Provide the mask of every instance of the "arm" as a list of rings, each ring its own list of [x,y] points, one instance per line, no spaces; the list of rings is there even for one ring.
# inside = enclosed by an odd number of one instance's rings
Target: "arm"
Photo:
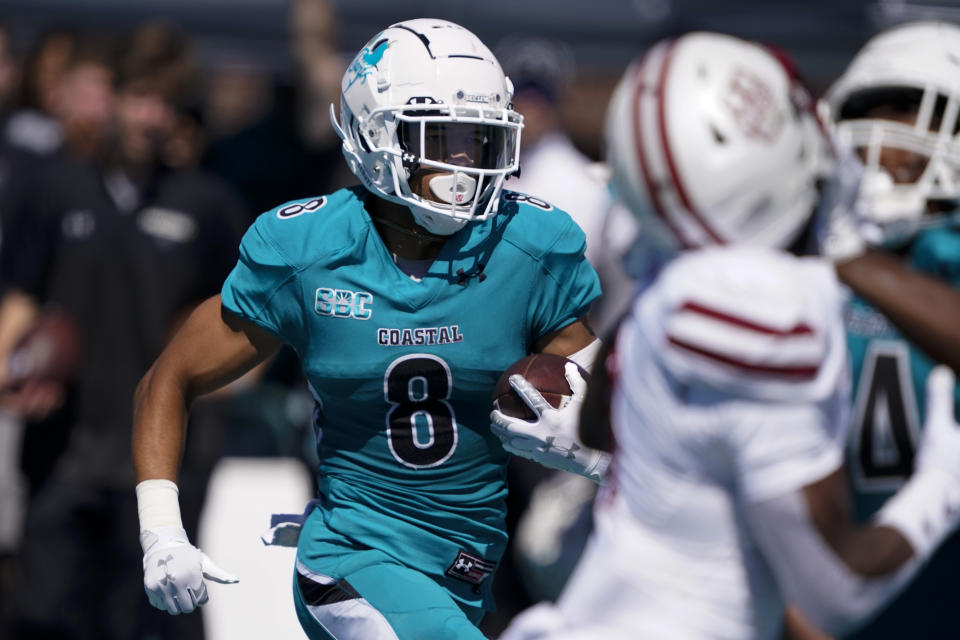
[[[928,413],[914,476],[880,511],[873,522],[862,527],[853,523],[848,486],[843,471],[837,471],[796,491],[745,505],[746,518],[752,533],[774,573],[786,600],[795,605],[815,623],[829,632],[844,632],[868,620],[907,585],[940,543],[954,530],[960,519],[960,428],[953,417],[953,375],[941,366],[928,377]]]
[[[903,333],[907,338],[935,360],[960,371],[960,292],[946,281],[911,270],[897,257],[875,250],[869,250],[853,259],[837,263],[836,270],[839,279],[885,314]]]
[[[175,481],[186,427],[188,406],[196,397],[215,390],[237,378],[274,353],[281,342],[263,330],[221,308],[220,296],[214,296],[197,307],[137,386],[134,405],[133,454],[137,481],[159,478]]]
[[[849,631],[876,613],[906,585],[916,572],[919,565],[908,542],[897,530],[887,526],[855,526],[849,508],[845,475],[839,471],[796,492],[745,506],[745,514],[752,535],[774,573],[783,598],[809,618],[812,623],[830,633],[841,633]],[[828,513],[837,520],[825,523],[822,517]]]
[[[275,352],[280,343],[273,336],[224,310],[218,295],[198,306],[141,381],[136,391],[134,408],[133,455],[138,484],[136,488],[144,561],[144,586],[151,604],[174,615],[191,612],[208,600],[205,578],[221,582],[237,582],[236,578],[226,573],[189,542],[181,522],[176,481],[187,421],[188,408],[194,399],[233,380]]]
[[[534,342],[533,349],[534,353],[547,353],[569,357],[592,345],[597,340],[585,317],[581,318],[563,327],[541,337]],[[590,368],[583,363],[579,362],[586,370]]]

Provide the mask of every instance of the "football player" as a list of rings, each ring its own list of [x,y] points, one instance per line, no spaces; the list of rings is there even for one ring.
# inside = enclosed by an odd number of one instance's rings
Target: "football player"
[[[613,95],[606,121],[608,156],[616,192],[640,220],[656,274],[619,330],[614,348],[611,423],[617,448],[609,490],[601,493],[595,513],[596,527],[583,557],[556,605],[540,605],[521,615],[504,638],[777,638],[784,627],[784,602],[795,603],[806,616],[828,632],[842,632],[875,613],[908,582],[960,519],[960,432],[953,415],[951,370],[942,367],[930,375],[926,427],[917,452],[915,475],[866,525],[854,524],[842,460],[849,409],[849,380],[840,288],[829,260],[796,257],[812,242],[815,221],[849,204],[854,194],[812,109],[812,99],[778,56],[755,44],[720,34],[695,33],[659,43],[629,68]],[[544,429],[565,420],[566,409],[542,411]],[[492,419],[504,429],[513,429],[514,420],[495,412]]]
[[[916,471],[925,413],[925,379],[937,361],[960,367],[960,233],[957,228],[960,195],[960,140],[958,136],[960,100],[960,28],[953,24],[926,22],[898,26],[871,38],[829,90],[824,100],[840,146],[858,153],[865,166],[855,215],[835,226],[837,259],[838,275],[854,292],[844,317],[853,364],[854,402],[847,447],[847,459],[857,517],[869,519]],[[960,568],[960,538],[954,534],[918,578],[890,608],[855,635],[862,638],[955,637],[960,615],[952,605],[959,593],[953,576]],[[871,248],[861,254],[856,241]],[[906,273],[891,279],[893,271]]]
[[[231,581],[188,541],[179,522],[176,479],[187,407],[192,399],[233,379],[287,343],[299,353],[314,397],[320,467],[318,506],[309,513],[300,535],[294,580],[296,613],[310,638],[483,638],[476,625],[491,606],[490,579],[504,547],[505,451],[488,426],[491,394],[499,373],[528,352],[550,352],[586,361],[599,345],[582,318],[599,291],[596,275],[584,258],[585,237],[569,216],[543,201],[502,189],[505,178],[516,171],[522,120],[511,108],[512,85],[489,50],[468,30],[443,20],[421,19],[397,23],[374,36],[358,54],[343,77],[339,119],[333,118],[348,165],[363,185],[284,204],[261,215],[242,241],[239,261],[218,295],[200,306],[141,382],[136,401],[134,436],[145,587],[152,604],[173,614],[190,612],[208,599],[204,578]]]

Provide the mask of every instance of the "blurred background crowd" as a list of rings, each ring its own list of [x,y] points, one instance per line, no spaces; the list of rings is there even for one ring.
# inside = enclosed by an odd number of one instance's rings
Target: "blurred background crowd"
[[[329,122],[329,103],[337,102],[344,66],[372,33],[394,22],[415,17],[443,17],[468,27],[493,49],[516,86],[515,106],[524,116],[522,176],[506,186],[536,195],[570,211],[593,240],[587,251],[611,292],[623,285],[599,248],[607,241],[630,242],[609,207],[600,167],[603,116],[610,93],[625,64],[659,38],[696,29],[722,30],[786,50],[816,92],[825,88],[869,36],[892,23],[928,17],[960,21],[960,5],[892,0],[714,2],[710,0],[489,0],[484,3],[432,0],[0,0],[0,458],[0,638],[201,638],[205,633],[200,615],[173,618],[150,609],[142,590],[129,440],[133,387],[194,304],[215,293],[234,263],[240,236],[257,214],[287,200],[329,193],[353,182]],[[273,504],[253,505],[241,478],[278,481],[280,466],[241,467],[226,485],[215,477],[221,460],[295,460],[293,510],[310,491],[310,402],[293,353],[285,352],[249,380],[241,380],[194,411],[181,494],[186,528],[194,540],[202,517],[223,524],[239,508],[266,528]],[[509,520],[522,553],[509,554],[497,578],[499,612],[485,620],[485,633],[494,638],[511,616],[538,599],[554,597],[576,554],[550,533],[588,527],[591,485],[514,462]],[[278,589],[288,598],[289,561],[265,554],[244,529],[259,557],[247,572],[230,565],[256,592],[258,563],[275,563],[282,576]],[[207,612],[206,637],[226,636],[224,619]],[[618,311],[600,307],[596,319],[600,333]],[[520,522],[533,495],[543,511]],[[280,605],[276,614],[293,619],[292,607]]]

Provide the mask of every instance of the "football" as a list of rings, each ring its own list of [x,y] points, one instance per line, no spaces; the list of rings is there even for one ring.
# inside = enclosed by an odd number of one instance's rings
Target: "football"
[[[79,329],[71,317],[59,311],[50,310],[41,312],[34,324],[22,339],[11,355],[8,364],[8,375],[7,388],[15,388],[29,380],[42,381],[69,382],[76,375],[81,356]]]
[[[509,377],[514,374],[519,374],[526,378],[544,397],[553,407],[560,408],[565,399],[571,396],[572,392],[565,376],[565,366],[570,360],[558,355],[543,353],[527,355],[509,367],[499,378],[494,391],[494,405],[502,412],[510,416],[532,421],[537,417],[509,384]],[[578,365],[581,374],[585,380],[589,380],[589,374]]]

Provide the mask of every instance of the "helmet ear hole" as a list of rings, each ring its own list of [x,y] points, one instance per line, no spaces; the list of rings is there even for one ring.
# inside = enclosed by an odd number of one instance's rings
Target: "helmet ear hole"
[[[359,129],[357,126],[357,134],[356,136],[360,144],[360,145],[364,152],[369,153],[372,151],[363,133]]]

